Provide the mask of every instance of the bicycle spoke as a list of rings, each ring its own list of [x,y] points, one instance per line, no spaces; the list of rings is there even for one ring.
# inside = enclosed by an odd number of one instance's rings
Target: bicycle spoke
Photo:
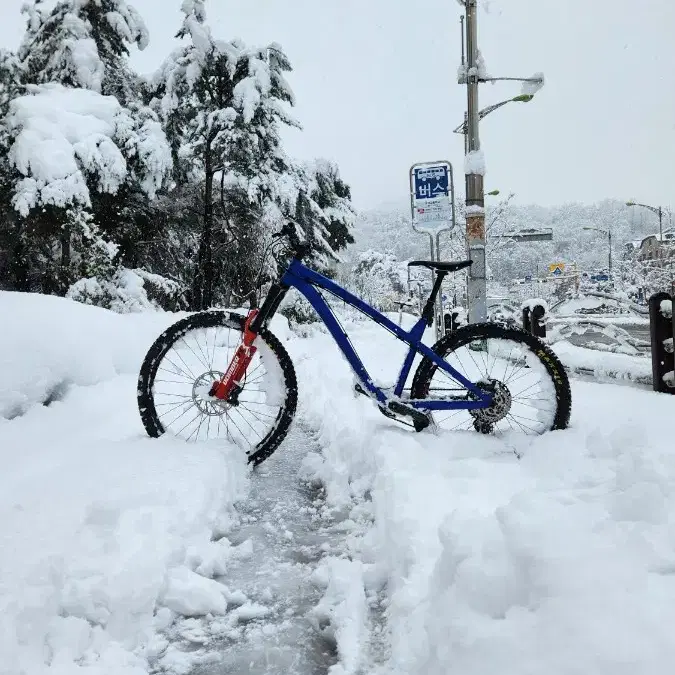
[[[237,411],[237,412],[244,421],[251,429],[252,431],[262,439],[263,437],[250,423],[242,413],[238,410]]]
[[[204,414],[200,411],[198,411],[197,415],[191,420],[178,432],[175,434],[178,436],[188,427],[201,415]]]
[[[156,407],[164,405],[174,405],[171,409],[164,412],[160,415],[159,416],[160,418],[176,410],[182,406],[187,405],[188,405],[188,401],[182,401],[182,402],[175,404],[175,402],[162,404],[161,403],[155,404]]]
[[[197,361],[208,370],[209,368],[209,364],[202,361],[200,357],[197,353],[188,343],[184,336],[180,339],[183,343],[190,351],[194,356]],[[201,352],[201,348],[198,341],[196,335],[194,338]],[[179,354],[179,358],[181,357],[178,351],[175,353]],[[202,355],[203,357],[203,352]]]
[[[205,359],[205,365],[207,369],[212,370],[212,363],[209,362],[208,353],[208,337],[206,337],[206,345],[207,349],[205,354],[197,335],[195,335],[195,341],[200,352]]]
[[[210,420],[210,416],[206,415],[200,411],[201,415],[201,420],[195,432],[194,432],[188,436],[188,441],[191,439],[193,434],[195,435],[195,442],[198,441],[199,436],[199,432],[201,429],[205,417],[208,417]]]
[[[272,415],[265,413],[260,412],[256,412],[251,410],[245,406],[240,406],[242,407],[249,412],[254,416],[260,415],[261,416],[269,418],[275,420],[277,417],[277,415]]]
[[[175,369],[172,371],[163,367],[158,367],[158,372],[162,370],[172,375],[181,375],[185,376],[185,381],[188,382],[195,379],[187,373],[179,366],[175,364],[167,357],[164,359]]]
[[[192,379],[195,380],[197,379],[194,375],[189,367],[178,350],[174,350],[178,358],[179,358],[186,368]],[[182,341],[185,342],[184,338],[181,338]]]

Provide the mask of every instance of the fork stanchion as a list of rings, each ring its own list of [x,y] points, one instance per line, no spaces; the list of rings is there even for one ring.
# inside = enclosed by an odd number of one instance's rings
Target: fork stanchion
[[[675,367],[673,349],[673,341],[674,327],[672,307],[672,296],[664,291],[651,296],[649,301],[650,330],[652,366],[653,389],[657,392],[675,394],[675,381],[673,374]]]
[[[532,331],[531,312],[529,306],[524,306],[522,310],[522,326],[524,331],[531,333]]]

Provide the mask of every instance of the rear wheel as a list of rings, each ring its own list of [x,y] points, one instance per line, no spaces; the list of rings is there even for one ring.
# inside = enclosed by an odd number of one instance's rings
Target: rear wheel
[[[290,357],[278,339],[265,328],[260,332],[254,344],[257,349],[239,389],[226,402],[209,395],[213,383],[221,379],[242,339],[244,318],[237,314],[220,311],[209,311],[190,316],[169,327],[156,341],[147,353],[139,375],[137,395],[141,419],[148,434],[154,438],[168,432],[187,441],[222,439],[238,444],[247,453],[249,462],[259,464],[271,455],[285,438],[297,406],[297,380]]]
[[[436,411],[434,421],[439,427],[450,430],[476,430],[483,433],[497,433],[518,432],[528,434],[540,434],[550,430],[567,428],[571,412],[571,390],[566,373],[557,356],[539,339],[519,329],[505,327],[498,324],[487,323],[469,325],[441,339],[432,349],[464,377],[492,395],[492,404],[485,409]],[[417,368],[410,393],[413,399],[445,399],[476,400],[474,395],[428,359],[424,359]]]

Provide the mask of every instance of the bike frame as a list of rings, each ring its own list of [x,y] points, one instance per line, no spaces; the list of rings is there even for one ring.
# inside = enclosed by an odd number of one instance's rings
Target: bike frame
[[[475,396],[476,400],[454,400],[404,399],[407,405],[422,410],[431,410],[479,409],[489,407],[493,397],[472,383],[431,349],[421,342],[427,323],[426,317],[419,319],[410,331],[406,331],[375,309],[328,278],[306,267],[297,259],[293,259],[281,280],[280,285],[282,289],[296,288],[308,301],[325,324],[337,345],[347,360],[366,392],[380,404],[385,406],[393,399],[401,399],[416,353],[429,359]],[[402,364],[392,395],[375,384],[334,314],[316,287],[326,290],[356,309],[393,334],[396,338],[409,346],[409,350]]]

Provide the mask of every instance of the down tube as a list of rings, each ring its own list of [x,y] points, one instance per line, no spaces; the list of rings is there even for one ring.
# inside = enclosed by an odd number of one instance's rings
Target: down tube
[[[337,345],[346,358],[354,372],[370,393],[374,395],[379,403],[386,404],[386,396],[373,382],[364,365],[351,344],[347,335],[342,329],[329,307],[320,294],[313,286],[294,276],[292,283],[307,299],[320,317],[330,332]]]

